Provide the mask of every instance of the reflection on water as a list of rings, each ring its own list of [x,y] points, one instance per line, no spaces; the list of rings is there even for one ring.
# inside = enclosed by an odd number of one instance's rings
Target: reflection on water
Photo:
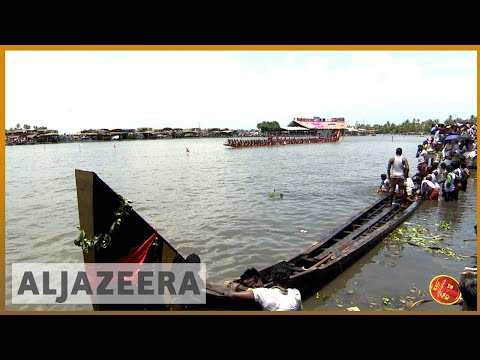
[[[403,147],[405,156],[414,164],[417,145],[424,139],[417,137],[375,137],[345,137],[339,143],[294,145],[263,148],[231,149],[224,148],[222,139],[185,139],[130,141],[100,142],[6,147],[6,265],[14,262],[83,262],[81,250],[72,243],[78,235],[78,216],[74,170],[79,169],[94,171],[119,194],[133,201],[134,209],[160,232],[183,256],[195,251],[207,265],[207,276],[212,283],[219,285],[226,279],[237,277],[248,267],[262,268],[279,260],[292,257],[378,198],[377,190],[381,173],[386,172],[388,158],[394,154],[397,146]],[[476,259],[468,257],[456,261],[407,244],[397,245],[386,240],[378,245],[330,283],[320,289],[318,298],[314,296],[304,301],[305,310],[342,311],[350,304],[364,310],[378,310],[383,308],[383,298],[403,298],[417,289],[425,291],[431,279],[437,274],[448,274],[457,278],[465,266],[472,266]],[[476,170],[470,177],[467,194],[461,193],[459,202],[426,203],[407,221],[435,233],[440,232],[435,223],[446,221],[451,222],[451,230],[445,234],[445,243],[456,252],[467,255],[476,253],[476,242],[463,242],[474,237],[473,227],[476,223]],[[455,311],[459,309],[430,302],[420,306],[419,310],[438,310]],[[35,306],[37,310],[92,309],[85,305],[69,306]],[[267,196],[274,190],[285,195],[282,199]],[[7,309],[29,309],[33,307],[8,305]],[[8,304],[11,282],[7,277],[6,286]],[[190,151],[188,157],[185,152],[187,145]]]

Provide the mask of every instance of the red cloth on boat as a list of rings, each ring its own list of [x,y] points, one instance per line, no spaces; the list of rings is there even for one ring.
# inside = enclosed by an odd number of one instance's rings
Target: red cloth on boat
[[[139,264],[132,267],[132,276],[123,278],[126,281],[130,281],[134,284],[138,283],[137,282],[137,275],[146,259],[147,254],[149,250],[157,236],[157,231],[151,236],[139,247],[126,256],[116,260],[114,260],[110,263],[128,263]],[[103,279],[98,277],[98,270],[104,269],[103,267],[99,267],[95,264],[86,263],[85,265],[88,278],[90,286],[97,288]],[[114,273],[111,282],[114,284],[118,282],[117,273]],[[112,271],[113,267],[111,266],[107,266],[106,271]]]
[[[133,251],[128,255],[121,258],[117,260],[111,261],[114,263],[144,263],[148,252],[152,244],[156,237],[156,231],[152,236],[143,243],[140,247]]]

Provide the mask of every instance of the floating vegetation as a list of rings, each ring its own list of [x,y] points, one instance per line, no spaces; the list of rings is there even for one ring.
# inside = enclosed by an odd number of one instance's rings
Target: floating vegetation
[[[431,299],[425,299],[426,292],[416,288],[411,288],[413,289],[409,289],[409,295],[404,296],[392,297],[386,297],[382,298],[383,307],[378,309],[380,311],[395,311],[410,310],[415,307],[424,303],[432,301]],[[378,302],[370,302],[370,307],[374,307],[378,305]]]
[[[330,295],[325,295],[320,293],[320,292],[319,290],[316,294],[316,299],[319,299],[323,301],[327,301],[330,297]]]
[[[389,237],[393,242],[406,243],[412,240],[421,240],[427,237],[429,237],[428,233],[428,229],[419,227],[412,226],[414,227],[404,227],[396,229]],[[432,239],[436,237],[437,241],[443,240],[441,236],[435,235],[436,236],[431,235]]]
[[[435,225],[437,226],[441,229],[445,231],[449,231],[451,228],[451,223],[446,221],[441,221]]]
[[[407,243],[411,245],[424,248],[426,251],[441,254],[453,259],[460,260],[466,256],[463,255],[459,255],[454,252],[448,247],[440,246],[445,239],[442,235],[434,234],[429,233],[429,229],[418,227],[402,227],[394,231],[388,238],[394,243]],[[450,229],[450,223],[442,221],[437,224],[442,230]]]
[[[277,197],[281,199],[285,198],[283,193],[276,194],[276,193],[274,188],[273,192],[271,192],[267,195],[271,198],[277,198]]]
[[[349,297],[340,297],[337,295],[323,295],[319,290],[316,294],[316,299],[326,302],[330,299],[329,304],[340,311],[358,311],[361,309],[371,311],[409,311],[415,308],[415,311],[422,304],[433,301],[426,290],[419,289],[414,286],[406,291],[406,294],[402,294],[398,296],[383,297],[379,298],[375,297],[367,296],[366,299],[361,299]],[[346,291],[347,295],[352,295],[357,292],[351,289]]]

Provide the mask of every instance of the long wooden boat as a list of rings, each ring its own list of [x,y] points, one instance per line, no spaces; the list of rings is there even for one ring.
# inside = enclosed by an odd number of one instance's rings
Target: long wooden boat
[[[87,248],[88,240],[96,238],[103,241],[102,246],[95,245],[88,248],[88,252],[82,251],[85,263],[97,262],[102,263],[113,262],[128,255],[132,248],[139,247],[148,239],[154,237],[153,245],[149,249],[145,262],[162,262],[166,263],[185,262],[183,256],[132,208],[124,198],[116,193],[93,172],[76,169],[75,173],[81,234],[75,243]],[[406,207],[396,206],[391,207],[388,194],[341,225],[299,254],[288,260],[282,261],[292,272],[288,286],[299,289],[304,299],[318,290],[377,244],[411,215],[421,205],[421,199],[408,203]],[[262,310],[258,304],[244,303],[229,298],[226,294],[226,289],[207,288],[206,304],[181,306],[159,305],[147,306],[143,304],[135,305],[93,305],[96,310]],[[265,288],[273,285],[270,281],[270,274],[274,265],[258,271],[258,276]],[[240,276],[232,281],[242,290],[245,284]],[[107,238],[100,234],[110,234]]]
[[[258,139],[229,139],[223,144],[228,148],[241,148],[254,147],[277,146],[292,145],[309,144],[328,143],[335,142],[339,141],[341,137],[339,132],[337,135],[333,136],[324,137],[320,136],[300,137],[282,137],[278,138]]]
[[[301,253],[283,262],[291,269],[292,273],[288,286],[298,288],[304,297],[310,295],[343,271],[376,245],[410,216],[422,203],[421,197],[403,207],[398,204],[391,206],[388,194],[383,196],[372,205],[359,212],[341,225],[330,232],[319,241],[313,244]],[[260,271],[263,277],[268,278],[273,265]],[[239,278],[235,282],[240,283]]]

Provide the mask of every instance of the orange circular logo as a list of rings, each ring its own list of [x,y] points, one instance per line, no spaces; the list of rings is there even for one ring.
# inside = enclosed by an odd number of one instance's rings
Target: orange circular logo
[[[432,297],[435,301],[444,305],[451,305],[455,303],[460,298],[461,294],[458,281],[452,277],[447,275],[438,275],[431,280],[429,288],[430,293]]]

